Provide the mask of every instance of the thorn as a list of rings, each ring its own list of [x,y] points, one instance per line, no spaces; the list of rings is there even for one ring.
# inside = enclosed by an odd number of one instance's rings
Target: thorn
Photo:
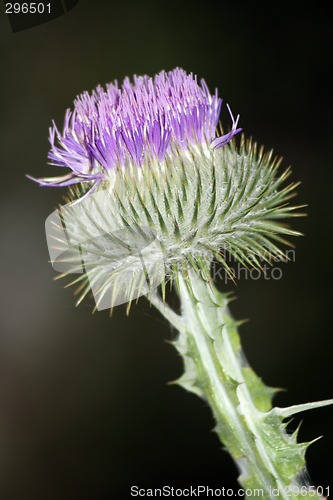
[[[333,405],[333,399],[328,399],[330,400],[325,400],[317,402],[308,403],[290,406],[291,407],[282,408],[276,407],[271,410],[273,412],[279,416],[286,418],[301,412],[309,410],[326,406]]]

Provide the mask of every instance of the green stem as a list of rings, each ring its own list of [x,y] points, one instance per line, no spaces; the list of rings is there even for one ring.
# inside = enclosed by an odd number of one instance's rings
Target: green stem
[[[301,411],[297,406],[288,409],[272,408],[271,400],[275,391],[264,385],[248,365],[242,353],[236,323],[229,313],[227,296],[221,294],[214,286],[198,276],[194,271],[189,271],[186,275],[178,274],[178,290],[181,301],[181,317],[174,312],[155,294],[150,298],[153,304],[180,333],[175,346],[183,357],[186,373],[177,381],[182,386],[207,400],[213,412],[217,424],[216,431],[220,439],[235,461],[240,471],[239,481],[243,488],[252,490],[252,497],[254,490],[260,490],[259,495],[263,498],[295,499],[300,498],[320,498],[316,491],[303,482],[302,478],[305,467],[304,455],[308,444],[297,444],[297,433],[290,435],[285,432],[284,416]],[[329,402],[311,404],[313,408]],[[304,410],[308,405],[302,405]]]

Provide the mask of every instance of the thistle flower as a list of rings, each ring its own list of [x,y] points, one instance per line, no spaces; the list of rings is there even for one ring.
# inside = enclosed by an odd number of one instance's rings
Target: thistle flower
[[[226,251],[246,266],[260,267],[263,260],[269,261],[284,254],[276,244],[287,243],[284,236],[300,234],[279,223],[280,219],[297,215],[297,207],[288,205],[296,184],[282,185],[291,172],[278,173],[279,162],[250,141],[242,140],[238,148],[231,139],[241,130],[228,107],[232,122],[230,133],[218,135],[217,128],[222,101],[216,93],[212,97],[203,79],[199,85],[196,77],[179,69],[167,73],[161,72],[155,78],[135,77],[132,85],[127,78],[119,89],[117,81],[103,89],[99,87],[90,95],[86,92],[76,99],[73,111],[67,110],[63,134],[53,125],[50,132],[51,150],[48,157],[53,165],[70,168],[70,172],[58,178],[33,179],[43,186],[69,186],[68,204],[52,214],[45,223],[51,259],[55,267],[60,263],[64,276],[71,272],[81,274],[73,283],[79,284],[80,301],[92,289],[99,310],[148,294],[151,303],[181,332],[174,344],[184,360],[185,372],[178,384],[206,399],[211,407],[217,423],[216,432],[236,462],[241,472],[239,480],[245,489],[261,488],[264,498],[278,497],[295,499],[321,497],[304,480],[306,443],[298,444],[297,433],[288,435],[284,419],[302,411],[332,404],[332,400],[282,408],[272,408],[273,390],[265,385],[250,368],[241,350],[236,323],[230,315],[227,296],[220,293],[211,283],[210,266],[214,257],[231,274],[225,256]],[[167,279],[176,281],[182,314],[175,313],[165,302],[165,287]],[[155,289],[161,284],[161,296]]]
[[[214,257],[231,273],[224,256],[226,250],[245,265],[260,267],[260,259],[269,260],[283,254],[272,240],[283,241],[279,234],[298,234],[275,222],[280,218],[292,215],[293,208],[285,204],[296,184],[277,190],[290,172],[288,171],[276,178],[278,163],[271,153],[265,154],[250,142],[243,142],[239,150],[229,141],[241,130],[228,107],[232,122],[231,130],[227,134],[217,135],[217,128],[222,101],[217,94],[211,95],[205,82],[198,83],[196,77],[178,68],[168,73],[162,72],[153,78],[135,76],[133,85],[127,78],[120,88],[116,82],[103,88],[99,86],[90,96],[86,91],[75,100],[74,111],[67,111],[62,136],[54,124],[50,132],[51,149],[49,157],[53,165],[70,168],[70,173],[58,178],[35,179],[43,186],[73,186],[68,197],[73,211],[66,211],[66,229],[71,238],[71,245],[84,252],[85,270],[79,280],[81,287],[80,301],[92,287],[98,308],[110,307],[121,302],[128,302],[161,284],[164,293],[166,279],[177,277],[177,269],[187,264],[203,273]],[[149,247],[151,251],[145,257],[145,277],[143,276],[142,259],[138,257],[138,238],[140,248]],[[66,272],[80,272],[76,257]],[[127,230],[127,237],[119,238],[119,234]],[[155,238],[159,245],[150,246]]]

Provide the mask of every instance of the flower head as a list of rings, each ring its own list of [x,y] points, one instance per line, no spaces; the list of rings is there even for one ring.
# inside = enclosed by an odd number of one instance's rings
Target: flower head
[[[140,168],[148,155],[161,161],[170,153],[171,144],[176,144],[185,150],[189,145],[204,144],[211,145],[216,148],[223,146],[240,130],[230,111],[233,122],[231,132],[221,137],[216,137],[216,129],[219,119],[222,101],[217,94],[211,95],[204,80],[198,85],[197,77],[192,74],[187,75],[182,69],[178,68],[167,73],[162,71],[153,78],[147,76],[135,77],[133,84],[127,77],[120,88],[117,82],[107,84],[105,89],[99,86],[90,94],[86,91],[75,99],[73,111],[67,110],[62,135],[54,123],[50,130],[51,149],[48,155],[52,165],[70,168],[69,174],[56,178],[33,179],[45,186],[64,186],[84,182],[91,182],[95,188],[108,173],[118,165],[124,166],[131,162]]]
[[[168,73],[162,72],[154,77],[135,77],[133,84],[127,78],[120,88],[116,82],[96,89],[90,96],[86,91],[76,99],[73,111],[67,110],[63,134],[53,124],[50,137],[52,147],[49,156],[53,165],[70,168],[70,172],[61,178],[37,179],[42,186],[69,186],[69,204],[61,209],[49,222],[48,240],[55,242],[57,255],[61,254],[63,274],[82,273],[74,282],[80,283],[81,299],[92,289],[98,308],[110,307],[148,293],[161,283],[163,291],[167,279],[174,280],[190,266],[209,279],[209,265],[215,257],[229,274],[225,251],[245,265],[259,267],[261,263],[284,255],[275,243],[284,242],[282,236],[299,234],[280,223],[280,219],[292,216],[296,207],[287,205],[296,184],[282,186],[290,171],[277,175],[278,163],[271,153],[265,154],[250,141],[242,141],[239,148],[231,140],[240,130],[229,109],[232,120],[231,132],[221,136],[216,132],[222,102],[216,93],[212,96],[203,80],[198,84],[196,77],[178,68]],[[59,251],[59,244],[65,249],[67,239],[76,251]]]

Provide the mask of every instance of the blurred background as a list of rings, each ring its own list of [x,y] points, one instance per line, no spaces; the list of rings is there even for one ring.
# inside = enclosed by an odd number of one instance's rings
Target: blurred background
[[[65,110],[79,92],[131,74],[151,74],[179,66],[204,78],[212,92],[216,86],[220,94],[240,116],[244,133],[284,157],[283,167],[293,166],[293,180],[302,180],[297,202],[309,204],[307,218],[295,220],[294,227],[307,235],[298,239],[294,262],[280,266],[284,274],[280,280],[240,280],[234,290],[238,299],[231,305],[235,318],[251,320],[241,327],[243,346],[252,366],[267,384],[288,389],[277,397],[276,404],[282,406],[333,397],[331,305],[332,203],[332,47],[331,18],[327,2],[271,2],[261,3],[218,2],[94,1],[83,0],[67,14],[37,27],[13,34],[3,9],[0,16],[1,88],[0,140],[1,144],[0,251],[1,280],[0,331],[0,500],[83,499],[130,498],[130,486],[152,487],[200,485],[237,488],[237,471],[212,430],[214,423],[207,404],[176,386],[166,385],[182,374],[182,364],[175,350],[166,342],[176,335],[143,298],[127,318],[124,305],[117,307],[111,319],[106,310],[92,315],[92,300],[75,309],[72,289],[64,289],[48,261],[43,221],[63,199],[64,189],[41,189],[24,177],[28,173],[37,177],[57,174],[47,163],[48,129],[53,118],[61,128]],[[302,414],[301,441],[323,436],[307,453],[309,472],[315,485],[332,486],[332,407]],[[226,127],[230,122],[225,106],[221,118]],[[291,426],[295,428],[301,419],[295,419]]]

